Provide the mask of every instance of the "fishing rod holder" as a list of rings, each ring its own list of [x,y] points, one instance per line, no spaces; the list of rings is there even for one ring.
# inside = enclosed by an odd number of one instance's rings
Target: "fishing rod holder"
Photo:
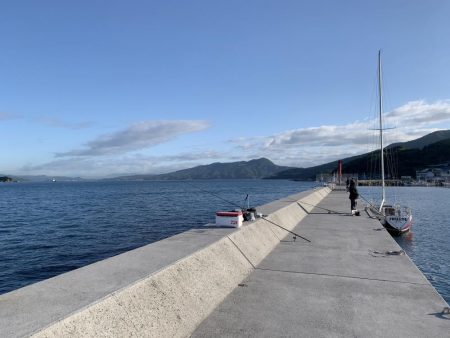
[[[256,220],[257,216],[256,208],[252,208],[247,208],[242,210],[243,214],[244,221],[252,221]]]

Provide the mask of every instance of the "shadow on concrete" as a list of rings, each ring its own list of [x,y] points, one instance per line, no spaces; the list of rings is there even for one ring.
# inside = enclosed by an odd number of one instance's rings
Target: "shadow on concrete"
[[[450,313],[446,313],[443,311],[441,312],[434,313],[430,313],[427,315],[431,315],[436,317],[437,318],[446,320],[450,320]]]

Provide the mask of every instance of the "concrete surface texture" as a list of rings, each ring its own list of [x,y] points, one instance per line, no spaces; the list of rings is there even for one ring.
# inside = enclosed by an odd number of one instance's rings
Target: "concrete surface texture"
[[[64,337],[68,336],[87,337],[127,337],[131,336],[180,337],[192,332],[198,324],[202,320],[235,288],[238,283],[250,273],[252,267],[227,237],[214,244],[187,257],[152,276],[127,287],[50,327],[38,333],[33,337]]]
[[[164,240],[9,293],[0,296],[0,337],[19,337],[33,335],[39,337],[83,336],[88,337],[146,336],[159,337],[187,337],[254,269],[289,233],[272,223],[280,224],[287,229],[292,229],[303,219],[311,208],[300,208],[298,200],[313,206],[331,191],[327,188],[305,192],[260,207],[257,211],[268,215],[266,219],[259,219],[239,229],[195,229]]]
[[[350,215],[348,194],[343,191],[333,191],[318,206],[322,208],[308,209],[309,213],[293,230],[310,239],[311,243],[286,237],[256,268],[200,325],[191,337],[406,337],[450,337],[450,315],[442,312],[448,305],[406,255],[389,255],[384,253],[391,250],[397,251],[401,249],[379,222],[370,218],[363,211],[359,217]]]

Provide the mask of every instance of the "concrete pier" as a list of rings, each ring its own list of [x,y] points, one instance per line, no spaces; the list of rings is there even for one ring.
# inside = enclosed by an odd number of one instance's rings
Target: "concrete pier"
[[[239,229],[195,229],[167,239],[0,296],[0,337],[69,337],[126,337],[131,336],[154,337],[346,337],[446,337],[450,331],[450,315],[442,313],[446,303],[406,255],[390,255],[386,252],[401,250],[396,243],[377,221],[363,213],[358,217],[349,215],[349,201],[345,192],[321,188],[288,197],[257,208],[268,217],[247,224]],[[298,238],[294,242],[292,235],[275,224],[299,233],[312,242]]]
[[[350,216],[348,194],[342,191],[333,191],[319,205],[323,209],[315,208],[294,230],[310,239],[311,243],[299,240],[295,242],[289,237],[282,241],[230,295],[214,311],[196,330],[191,337],[413,337],[450,337],[450,314],[444,314],[443,309],[448,305],[406,255],[388,255],[389,251],[402,250],[389,234],[383,229],[378,221],[369,218],[363,211],[360,216]],[[325,209],[336,211],[341,213],[328,213]]]
[[[268,215],[266,219],[259,219],[239,229],[204,228],[194,229],[178,235],[52,278],[0,296],[0,337],[22,337],[26,336],[43,337],[79,336],[90,337],[106,336],[113,337],[141,336],[164,337],[184,337],[189,335],[220,303],[279,243],[286,232],[269,222],[278,222],[288,229],[295,227],[312,207],[307,205],[305,210],[297,206],[297,200],[314,206],[329,193],[328,187],[304,192],[261,206],[258,211]]]

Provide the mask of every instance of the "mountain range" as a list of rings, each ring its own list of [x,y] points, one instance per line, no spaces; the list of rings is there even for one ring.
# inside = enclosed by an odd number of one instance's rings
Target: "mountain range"
[[[225,163],[215,163],[204,165],[160,175],[137,175],[118,177],[119,180],[183,180],[206,179],[281,179],[314,180],[317,174],[335,172],[338,165],[338,161],[329,162],[321,165],[305,168],[298,168],[279,166],[265,158],[248,161]],[[441,130],[426,135],[420,138],[411,141],[392,144],[386,147],[387,152],[394,154],[398,166],[397,171],[397,176],[415,176],[416,170],[450,161],[450,130]],[[374,167],[379,161],[379,151],[372,152],[342,159],[344,172],[351,173],[370,174]]]
[[[80,177],[55,176],[39,175],[0,175],[1,176],[5,176],[10,177],[13,181],[32,182],[44,182],[63,181],[83,181],[84,179]]]
[[[199,179],[281,179],[314,180],[317,174],[329,174],[335,172],[339,161],[333,161],[316,166],[305,168],[296,168],[276,165],[267,158],[261,158],[248,161],[244,161],[224,163],[214,163],[176,171],[164,174],[152,175],[148,174],[121,176],[107,180],[192,180]],[[426,135],[420,138],[411,141],[392,144],[386,147],[386,152],[394,155],[397,166],[397,177],[409,175],[415,177],[415,171],[434,165],[450,162],[450,130],[441,130]],[[379,151],[372,152],[342,159],[344,173],[370,174],[379,161]],[[75,181],[84,180],[78,177],[74,178],[68,177],[52,177],[41,175],[43,176],[12,176],[14,180],[31,181]]]
[[[430,145],[437,142],[445,140],[450,138],[450,130],[439,130],[426,135],[417,139],[406,142],[396,143],[391,144],[386,148],[400,147],[404,149],[422,149],[426,146]]]
[[[386,147],[386,151],[390,156],[392,161],[396,162],[396,176],[410,176],[415,177],[416,171],[430,166],[450,162],[450,130],[444,130],[431,133],[412,141],[396,143],[390,145]],[[345,173],[357,174],[370,176],[377,166],[379,170],[380,155],[379,150],[372,152],[342,159],[343,171]],[[308,168],[292,168],[278,173],[267,178],[276,179],[314,180],[316,175],[322,173],[329,174],[337,171],[338,161],[334,161]]]
[[[261,158],[248,161],[243,161],[227,163],[214,163],[207,165],[202,165],[187,169],[177,171],[165,174],[153,175],[136,175],[119,177],[118,180],[184,180],[207,179],[259,179],[269,177],[277,174],[278,173],[289,169],[290,167],[276,165],[266,158]]]

